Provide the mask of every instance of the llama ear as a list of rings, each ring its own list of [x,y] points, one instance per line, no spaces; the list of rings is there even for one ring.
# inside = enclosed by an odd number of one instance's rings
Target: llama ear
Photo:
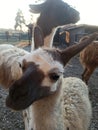
[[[43,33],[39,26],[35,26],[34,28],[33,35],[34,40],[33,38],[34,44],[34,49],[36,49],[42,46],[44,46],[44,38]]]
[[[30,12],[37,14],[41,12],[42,12],[42,11],[46,6],[45,7],[46,3],[45,5],[46,2],[45,2],[41,4],[36,4],[30,5],[32,4],[29,5],[30,9]]]
[[[91,43],[92,43],[92,41],[96,39],[98,37],[98,33],[94,33],[90,35],[89,36],[86,40],[85,38],[84,40],[79,42],[79,43],[69,47],[61,51],[60,54],[61,60],[64,65],[66,65],[67,62],[73,57],[81,51],[87,46]]]

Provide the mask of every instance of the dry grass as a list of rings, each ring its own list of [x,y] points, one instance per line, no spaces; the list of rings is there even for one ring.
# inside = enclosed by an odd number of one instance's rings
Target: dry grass
[[[25,41],[21,40],[23,41],[8,41],[8,42],[4,40],[0,40],[0,44],[11,44],[21,48],[28,46],[29,44],[28,40],[23,40]]]

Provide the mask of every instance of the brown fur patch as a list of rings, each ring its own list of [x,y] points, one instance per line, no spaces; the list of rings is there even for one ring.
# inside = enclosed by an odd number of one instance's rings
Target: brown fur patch
[[[97,66],[98,68],[98,41],[93,41],[90,45],[85,48],[81,53],[80,51],[80,61],[84,68],[84,71],[82,75],[82,80],[86,82],[87,85],[88,83],[88,79],[89,81],[90,77],[96,68]]]

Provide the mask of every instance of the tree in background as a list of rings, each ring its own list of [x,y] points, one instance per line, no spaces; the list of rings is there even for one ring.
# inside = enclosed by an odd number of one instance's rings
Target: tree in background
[[[14,27],[15,29],[15,31],[18,27],[21,31],[24,24],[25,26],[25,21],[22,11],[19,9],[17,13],[15,18],[15,22],[16,22]]]

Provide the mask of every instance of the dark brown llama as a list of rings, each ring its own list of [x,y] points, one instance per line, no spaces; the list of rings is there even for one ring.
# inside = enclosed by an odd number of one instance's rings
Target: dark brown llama
[[[45,43],[49,44],[49,40],[53,41],[52,40],[50,37],[52,37],[54,32],[54,28],[58,27],[59,26],[67,24],[74,23],[78,22],[80,18],[79,16],[79,12],[63,1],[61,0],[46,0],[44,3],[40,4],[30,5],[31,11],[33,13],[40,13],[40,15],[37,21],[37,25],[40,26],[40,27],[42,30],[44,37],[44,39]]]

